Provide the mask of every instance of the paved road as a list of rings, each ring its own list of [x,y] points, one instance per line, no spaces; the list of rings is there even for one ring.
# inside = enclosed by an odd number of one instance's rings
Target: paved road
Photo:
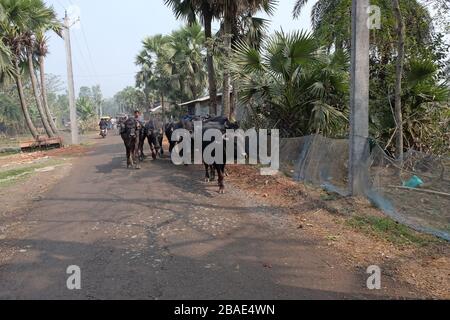
[[[202,167],[174,167],[168,160],[146,161],[140,171],[126,170],[122,144],[117,137],[108,137],[90,153],[76,161],[69,178],[62,181],[27,213],[26,223],[30,225],[30,232],[23,236],[2,241],[2,245],[27,248],[26,252],[19,253],[6,265],[0,266],[0,298],[7,299],[250,299],[302,299],[373,298],[365,287],[366,275],[360,270],[349,270],[343,267],[338,257],[319,248],[320,244],[301,233],[273,208],[259,204],[237,190],[230,189],[226,195],[218,195],[216,185],[208,185],[202,182]],[[78,291],[69,291],[66,286],[66,270],[71,264],[81,267],[82,289]]]

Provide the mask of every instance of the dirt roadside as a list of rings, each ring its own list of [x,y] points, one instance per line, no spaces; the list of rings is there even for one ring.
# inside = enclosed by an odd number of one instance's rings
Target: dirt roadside
[[[26,217],[27,213],[33,206],[38,206],[42,195],[53,188],[55,184],[67,177],[71,171],[73,161],[78,158],[89,152],[92,141],[88,145],[80,146],[72,146],[60,149],[27,153],[16,154],[0,157],[0,198],[0,218],[3,222],[0,226],[0,240],[7,239],[11,234],[18,235],[23,234],[27,232],[29,224],[22,224]],[[25,249],[0,246],[0,265],[6,263],[15,253]],[[16,213],[21,211],[21,215]]]
[[[450,299],[450,245],[429,237],[424,237],[411,231],[393,238],[389,237],[391,230],[382,233],[373,231],[369,225],[357,224],[355,218],[361,214],[382,219],[383,215],[364,200],[339,198],[297,183],[284,176],[261,177],[256,167],[230,167],[229,186],[248,194],[249,199],[283,209],[288,214],[299,233],[307,234],[308,238],[316,239],[325,244],[321,249],[338,254],[342,259],[342,263],[352,269],[356,267],[363,273],[368,265],[377,265],[381,267],[384,275],[395,281],[408,284],[430,294],[434,299]],[[90,153],[90,148],[85,146],[38,153],[17,155],[0,158],[0,172],[30,166],[39,166],[32,173],[10,185],[0,187],[0,200],[2,204],[0,216],[5,223],[0,226],[0,239],[19,234],[25,234],[30,226],[21,222],[27,220],[27,212],[40,204],[42,195],[70,174],[73,161],[77,158]],[[0,247],[0,265],[6,262],[16,253],[28,248],[8,247],[7,249]]]
[[[384,224],[380,227],[371,225],[372,221],[383,222],[389,221],[383,214],[364,199],[341,198],[296,182],[285,176],[281,175],[270,177],[262,177],[256,167],[231,166],[229,170],[230,175],[229,179],[231,184],[261,201],[281,208],[294,219],[298,225],[298,231],[318,238],[327,243],[327,250],[339,253],[347,266],[361,268],[370,265],[380,266],[384,275],[389,277],[395,281],[405,282],[426,292],[436,299],[450,299],[450,244],[432,237],[422,235],[414,231],[391,222]]]

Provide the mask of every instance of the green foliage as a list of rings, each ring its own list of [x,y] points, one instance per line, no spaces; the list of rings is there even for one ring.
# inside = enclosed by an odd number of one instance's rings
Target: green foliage
[[[21,113],[18,107],[11,98],[4,94],[0,94],[0,125],[6,128],[10,128],[13,127],[18,128],[22,119]]]
[[[244,43],[238,44],[234,59],[234,73],[241,89],[240,97],[243,103],[258,105],[256,113],[266,118],[271,126],[279,128],[285,137],[299,136],[312,133],[335,134],[342,134],[348,126],[346,101],[348,93],[348,57],[343,51],[337,51],[333,54],[328,54],[319,48],[316,40],[312,35],[302,32],[295,32],[291,34],[277,33],[267,41],[262,49],[258,50]]]
[[[96,115],[95,108],[91,101],[88,98],[84,97],[80,97],[77,102],[77,112],[78,116],[81,121],[85,121],[90,119]]]
[[[142,89],[147,96],[159,97],[164,96],[172,102],[181,102],[196,99],[204,94],[207,83],[205,40],[201,26],[195,23],[175,31],[169,36],[158,35],[144,39],[143,44],[143,49],[136,59],[136,63],[141,69],[137,76],[137,86]]]
[[[405,55],[403,81],[402,107],[403,111],[405,146],[427,152],[438,154],[448,154],[450,142],[449,136],[448,99],[448,76],[447,65],[449,50],[449,45],[443,33],[442,20],[436,20],[436,28],[428,8],[432,4],[443,16],[448,17],[450,9],[442,0],[406,0],[401,2],[402,15],[406,23]],[[393,115],[395,74],[395,68],[397,55],[395,43],[397,39],[396,31],[397,23],[393,13],[392,0],[372,0],[371,4],[381,7],[381,29],[371,31],[371,40],[370,63],[371,72],[370,95],[370,109],[371,135],[390,152],[394,153],[395,149],[392,145],[396,126]],[[327,50],[343,49],[348,52],[350,47],[351,0],[319,0],[313,5],[312,15],[314,35]],[[308,0],[298,0],[294,9],[294,17],[298,16]]]
[[[147,102],[145,94],[140,90],[133,87],[128,87],[117,93],[114,97],[114,101],[118,107],[118,111],[122,113],[132,113],[136,110],[144,111],[146,108],[146,102]]]
[[[369,234],[375,236],[385,239],[392,243],[399,245],[406,245],[411,244],[421,246],[425,246],[439,241],[437,239],[430,236],[426,236],[418,233],[411,229],[388,218],[369,216],[355,216],[347,221],[347,225],[353,228],[360,230]]]
[[[84,133],[91,130],[96,130],[98,127],[98,119],[96,115],[96,109],[92,101],[88,97],[82,96],[77,101],[76,108],[77,106],[77,112],[79,123],[79,129],[81,133]]]

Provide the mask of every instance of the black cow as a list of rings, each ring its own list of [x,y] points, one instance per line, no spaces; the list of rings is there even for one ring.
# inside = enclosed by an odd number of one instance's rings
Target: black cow
[[[172,141],[173,133],[178,129],[184,129],[188,131],[192,134],[194,130],[194,121],[202,121],[203,127],[203,134],[210,129],[217,129],[225,136],[227,130],[235,130],[239,129],[239,125],[230,121],[227,117],[220,117],[210,118],[209,116],[203,117],[192,116],[190,117],[186,117],[180,121],[167,124],[165,131],[167,138],[170,143],[170,154],[176,145],[182,142],[182,140],[178,141]],[[219,142],[211,141],[202,143],[202,154],[209,145],[213,143],[219,143],[222,145],[224,152],[223,151],[224,158],[220,164],[216,163],[209,165],[204,162],[205,170],[205,181],[208,182],[214,181],[216,177],[216,171],[218,176],[219,192],[224,194],[225,186],[224,182],[226,174],[225,172],[227,155],[226,150],[227,139],[224,140]],[[237,146],[235,144],[234,149],[235,160],[238,154]],[[195,144],[193,140],[191,146],[192,148],[191,153],[194,157],[194,148]],[[179,155],[183,157],[183,154]],[[215,154],[211,155],[215,157]]]
[[[141,151],[143,155],[143,146],[146,138],[148,142],[152,153],[152,157],[155,161],[159,153],[162,157],[164,155],[163,144],[163,124],[155,120],[151,120],[145,124],[144,131],[144,137],[142,143],[141,141],[142,146]]]
[[[173,134],[176,130],[181,129],[183,129],[183,125],[181,121],[177,122],[173,122],[166,124],[165,129],[164,131],[168,141],[169,141],[169,154],[173,153],[172,152],[175,147],[179,142],[172,141]]]
[[[187,130],[192,134],[194,131],[194,122],[199,121],[204,122],[210,119],[210,115],[204,116],[195,116],[189,115],[180,120],[180,121],[168,123],[165,128],[165,133],[170,145],[169,150],[170,154],[177,144],[181,143],[182,139],[178,141],[172,141],[173,134],[176,130],[181,129]]]
[[[227,117],[217,117],[215,118],[206,119],[203,123],[203,135],[207,130],[214,129],[221,131],[223,135],[223,140],[218,142],[214,141],[203,141],[202,147],[202,154],[207,147],[213,143],[218,143],[223,149],[223,158],[220,163],[216,163],[209,165],[204,162],[205,170],[205,179],[207,182],[214,181],[216,171],[218,176],[219,192],[223,194],[225,191],[225,186],[224,182],[226,174],[226,162],[228,158],[227,155],[227,143],[233,143],[234,145],[234,155],[233,157],[236,161],[239,151],[237,147],[233,140],[226,138],[226,130],[238,130],[240,126],[236,123],[232,123]],[[211,155],[215,158],[215,153]]]
[[[129,118],[122,124],[120,133],[125,145],[126,150],[127,162],[127,168],[133,167],[133,165],[136,169],[140,169],[139,162],[140,155],[139,154],[139,147],[141,139],[142,131],[143,131],[140,122],[132,118]]]

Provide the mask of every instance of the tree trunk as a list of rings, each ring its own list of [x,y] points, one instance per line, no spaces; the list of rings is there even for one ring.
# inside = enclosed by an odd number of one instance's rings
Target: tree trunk
[[[217,83],[214,62],[213,50],[211,46],[212,38],[212,14],[208,13],[204,13],[205,27],[205,38],[208,43],[207,48],[207,59],[208,79],[209,85],[210,107],[210,113],[213,115],[217,115]]]
[[[230,59],[231,47],[232,20],[232,16],[226,13],[224,21],[224,30],[225,34],[224,38],[225,54],[224,79],[223,80],[223,94],[222,98],[223,104],[223,109],[222,114],[226,117],[230,117],[231,109],[231,102],[230,95],[231,91],[230,72],[229,63]]]
[[[41,92],[43,104],[44,106],[44,110],[52,130],[55,135],[59,134],[58,133],[58,130],[51,114],[48,102],[46,83],[45,72],[45,63],[44,58],[43,56],[39,56],[40,77],[41,81]]]
[[[402,104],[402,79],[404,66],[405,48],[404,37],[405,39],[405,27],[400,7],[399,0],[393,0],[394,11],[397,21],[397,55],[396,77],[395,92],[395,119],[397,128],[396,151],[396,155],[399,162],[403,163],[404,146],[403,127]]]
[[[162,94],[161,94],[161,106],[162,116],[163,128],[167,127],[166,126],[166,112],[164,104],[165,103],[164,99],[164,95]]]
[[[29,70],[31,81],[33,91],[36,101],[36,105],[38,109],[44,128],[46,132],[49,137],[53,137],[54,135],[51,128],[46,115],[43,109],[42,101],[37,86],[37,80],[36,76],[34,72],[34,68],[33,59],[31,51],[28,51],[28,60]]]
[[[30,115],[29,112],[23,88],[18,62],[15,62],[15,66],[17,74],[16,77],[16,83],[20,102],[23,114],[24,114],[25,121],[28,128],[34,139],[37,140],[39,136],[39,134],[36,128],[33,123]]]

